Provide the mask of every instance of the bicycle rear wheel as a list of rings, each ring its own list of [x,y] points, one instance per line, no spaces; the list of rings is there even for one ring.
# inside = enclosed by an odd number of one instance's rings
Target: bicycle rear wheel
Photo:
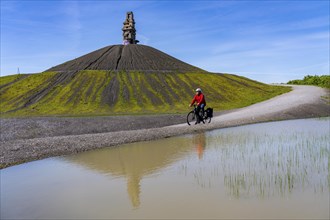
[[[188,125],[195,124],[196,120],[196,116],[194,111],[192,111],[188,113],[187,118],[187,123]]]
[[[210,123],[211,121],[211,117],[208,117],[204,119],[205,122]]]

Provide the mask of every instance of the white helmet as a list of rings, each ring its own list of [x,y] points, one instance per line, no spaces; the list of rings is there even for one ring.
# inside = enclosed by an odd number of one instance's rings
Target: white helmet
[[[198,88],[194,91],[198,92],[202,92],[203,91],[199,88]]]

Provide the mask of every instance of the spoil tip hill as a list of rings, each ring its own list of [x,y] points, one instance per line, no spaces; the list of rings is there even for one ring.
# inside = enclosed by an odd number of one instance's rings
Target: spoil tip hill
[[[0,86],[0,107],[2,116],[35,116],[58,115],[100,115],[123,114],[168,113],[181,113],[189,111],[188,105],[194,93],[194,88],[201,87],[207,98],[207,104],[217,110],[222,110],[243,107],[289,91],[289,88],[268,85],[242,77],[230,74],[217,74],[208,72],[188,64],[149,46],[132,44],[134,45],[116,45],[105,47],[54,67],[37,74],[20,74],[1,77]]]
[[[143,45],[132,44],[128,45],[114,45],[105,47],[80,57],[51,68],[46,71],[64,71],[97,70],[129,71],[156,72],[171,72],[175,71],[186,72],[203,71],[203,70],[181,61],[163,52],[151,47]]]

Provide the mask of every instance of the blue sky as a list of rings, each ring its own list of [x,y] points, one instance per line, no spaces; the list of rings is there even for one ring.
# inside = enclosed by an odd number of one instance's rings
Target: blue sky
[[[141,44],[149,45],[181,60],[206,70],[213,72],[231,73],[268,83],[277,83],[300,78],[307,74],[329,74],[329,27],[329,13],[330,8],[328,0],[319,1],[315,0],[309,1],[297,0],[279,1],[222,1],[201,1],[197,0],[185,1],[140,1],[136,0],[130,1],[117,0],[109,1],[61,1],[57,0],[41,1],[34,1],[24,0],[19,1],[1,0],[1,76],[16,74],[18,69],[23,73],[34,73],[43,71],[51,67],[106,46],[122,43],[122,24],[128,11],[133,11],[136,23],[137,37]]]

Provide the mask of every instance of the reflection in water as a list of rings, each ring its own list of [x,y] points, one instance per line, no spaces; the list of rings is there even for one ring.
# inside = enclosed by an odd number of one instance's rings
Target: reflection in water
[[[205,133],[200,133],[193,136],[193,144],[196,145],[196,149],[197,153],[199,159],[202,159],[203,158],[203,154],[205,149],[206,143],[205,137]]]
[[[119,177],[123,176],[127,178],[127,191],[130,197],[131,202],[134,207],[138,207],[140,204],[140,182],[143,177],[153,173],[157,173],[162,169],[174,162],[181,159],[184,155],[191,152],[191,140],[185,137],[179,137],[175,139],[167,139],[159,141],[145,142],[123,145],[119,147],[108,149],[103,149],[84,153],[64,158],[67,160],[84,166],[102,173],[110,174]]]
[[[163,168],[183,159],[195,147],[199,160],[203,160],[198,167],[187,164],[182,166],[185,175],[192,175],[196,183],[203,188],[214,188],[221,179],[230,196],[237,198],[244,197],[257,197],[262,198],[276,196],[288,196],[294,190],[299,192],[311,188],[316,192],[323,193],[328,191],[329,187],[328,160],[329,156],[329,137],[327,123],[317,129],[312,126],[307,126],[296,121],[288,122],[252,125],[213,131],[206,134],[204,133],[172,139],[131,144],[112,149],[106,149],[77,155],[66,159],[104,173],[111,173],[112,175],[123,176],[127,177],[127,190],[133,206],[137,208],[140,204],[140,181],[146,175],[159,172]]]
[[[208,218],[219,219],[303,219],[329,219],[329,156],[330,131],[329,118],[324,121],[315,119],[287,121],[252,125],[217,130],[209,132],[154,141],[129,144],[118,147],[91,151],[75,155],[48,159],[20,165],[1,170],[1,219],[20,219],[24,218],[35,219],[130,219],[134,218],[145,219],[204,219]]]

